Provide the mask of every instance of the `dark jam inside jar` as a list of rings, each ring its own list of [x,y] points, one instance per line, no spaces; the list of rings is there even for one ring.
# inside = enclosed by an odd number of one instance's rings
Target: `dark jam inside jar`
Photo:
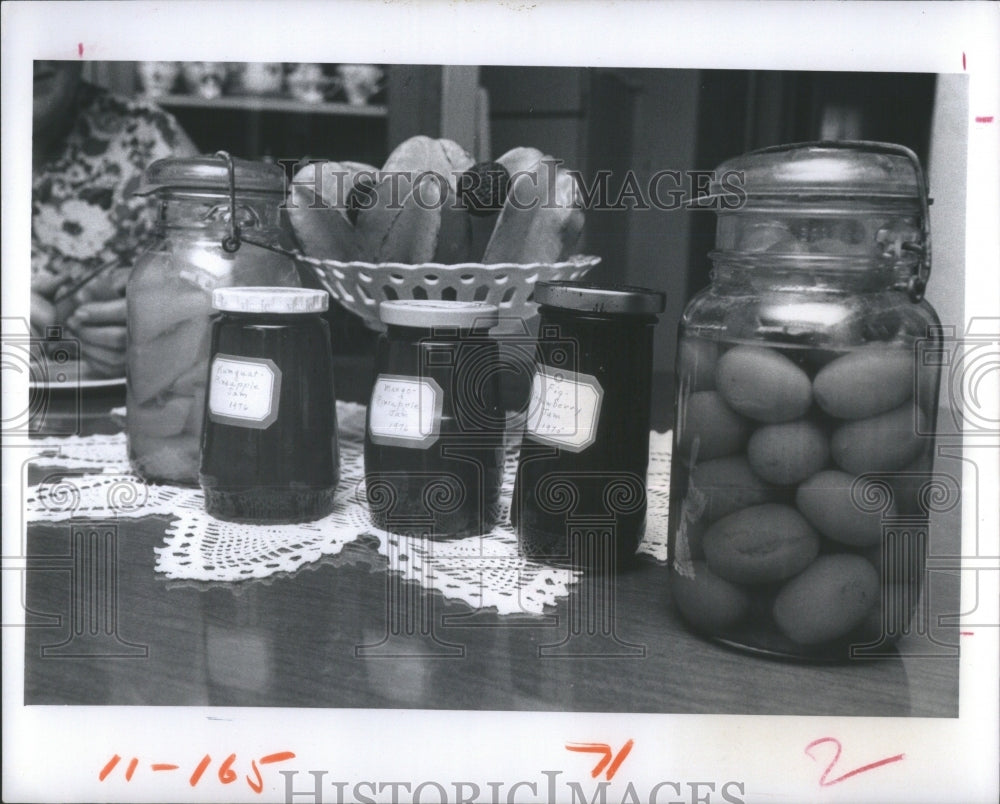
[[[454,302],[454,312],[445,302],[399,302],[398,318],[393,318],[391,305],[383,304],[381,315],[404,323],[390,323],[376,350],[377,372],[368,409],[365,448],[366,487],[371,518],[377,527],[399,533],[455,538],[482,534],[491,530],[498,518],[504,454],[505,413],[501,402],[499,350],[487,331],[496,321],[496,307],[473,304],[467,315],[462,313],[463,303]]]
[[[535,374],[510,513],[523,554],[555,564],[589,567],[596,562],[612,561],[620,569],[632,564],[645,528],[653,333],[663,296],[648,290],[619,288],[611,304],[602,303],[600,291],[586,310],[542,304]],[[594,309],[611,306],[611,311]],[[620,304],[624,312],[613,309]]]
[[[329,327],[316,312],[260,312],[222,311],[213,325],[200,480],[204,491],[206,512],[229,521],[285,523],[314,520],[330,514],[339,475],[335,401]],[[301,290],[299,294],[321,293],[325,303],[325,292]]]

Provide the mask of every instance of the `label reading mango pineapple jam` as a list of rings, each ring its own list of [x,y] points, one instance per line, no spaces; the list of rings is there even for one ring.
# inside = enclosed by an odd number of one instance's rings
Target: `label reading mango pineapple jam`
[[[443,394],[439,385],[431,378],[418,378],[387,374],[380,374],[375,383],[370,402],[368,427],[371,440],[377,444],[426,449],[436,442],[440,434]]]

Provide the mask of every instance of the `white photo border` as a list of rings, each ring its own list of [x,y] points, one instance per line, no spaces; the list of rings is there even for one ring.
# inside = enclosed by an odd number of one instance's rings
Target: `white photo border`
[[[997,128],[1000,16],[992,3],[780,3],[467,2],[430,0],[297,2],[135,2],[5,3],[2,8],[2,214],[3,316],[24,316],[29,308],[29,241],[31,61],[44,57],[107,60],[248,60],[817,70],[967,73],[969,104],[965,319],[999,317]],[[366,710],[213,709],[200,708],[23,706],[23,632],[5,627],[3,637],[3,800],[34,801],[284,801],[284,780],[272,769],[262,796],[240,784],[183,789],[148,774],[123,788],[99,783],[96,772],[121,745],[137,756],[169,756],[176,745],[215,746],[214,753],[257,757],[279,745],[296,750],[296,791],[310,788],[308,770],[327,769],[327,779],[437,781],[449,789],[460,780],[545,780],[543,770],[566,770],[565,742],[596,739],[616,747],[634,739],[627,773],[638,791],[664,780],[679,780],[690,801],[689,781],[715,782],[714,803],[728,780],[742,783],[742,801],[847,802],[997,801],[999,628],[985,628],[962,646],[960,717],[951,719],[712,716]],[[907,761],[866,776],[863,786],[817,786],[821,765],[803,760],[803,745],[828,735],[841,741],[845,768],[906,751]],[[21,537],[20,464],[4,455],[3,555],[18,555]],[[981,506],[982,520],[963,522],[963,536],[977,531],[998,556],[996,498]],[[979,614],[990,613],[998,624],[998,571],[979,573]],[[995,451],[979,467],[984,490],[1000,488]],[[4,615],[19,608],[18,585],[4,581]],[[4,407],[26,399],[26,387],[3,387]],[[963,610],[976,607],[963,582]],[[336,790],[328,786],[324,800],[336,801]]]

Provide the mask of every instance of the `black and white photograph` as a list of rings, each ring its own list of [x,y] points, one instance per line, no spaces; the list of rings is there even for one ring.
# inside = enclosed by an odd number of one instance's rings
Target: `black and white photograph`
[[[1000,312],[997,308],[997,14],[988,4],[958,3],[943,46],[920,52],[944,4],[818,3],[768,47],[766,29],[795,4],[719,3],[721,40],[694,39],[658,55],[654,29],[587,51],[605,25],[620,33],[614,4],[499,4],[132,3],[82,4],[5,3],[3,116],[18,129],[3,136],[4,799],[33,801],[682,802],[995,800],[997,785],[997,604]],[[647,4],[621,14],[711,31],[711,6]],[[869,30],[894,11],[916,40],[903,54],[884,53]],[[50,41],[43,35],[46,5],[66,11],[75,25]],[[840,21],[830,40],[860,37],[855,56],[823,40],[824,10]],[[559,20],[563,31],[533,32],[507,53],[500,36]],[[795,37],[815,30],[814,53]]]

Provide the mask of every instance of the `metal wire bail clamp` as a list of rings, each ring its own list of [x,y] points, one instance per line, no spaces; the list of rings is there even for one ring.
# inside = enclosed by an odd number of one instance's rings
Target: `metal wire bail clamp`
[[[219,150],[213,155],[226,161],[227,168],[230,206],[230,232],[228,236],[224,237],[221,244],[224,251],[231,253],[238,251],[241,245],[241,232],[237,218],[235,172],[235,167],[232,157],[227,151]]]

